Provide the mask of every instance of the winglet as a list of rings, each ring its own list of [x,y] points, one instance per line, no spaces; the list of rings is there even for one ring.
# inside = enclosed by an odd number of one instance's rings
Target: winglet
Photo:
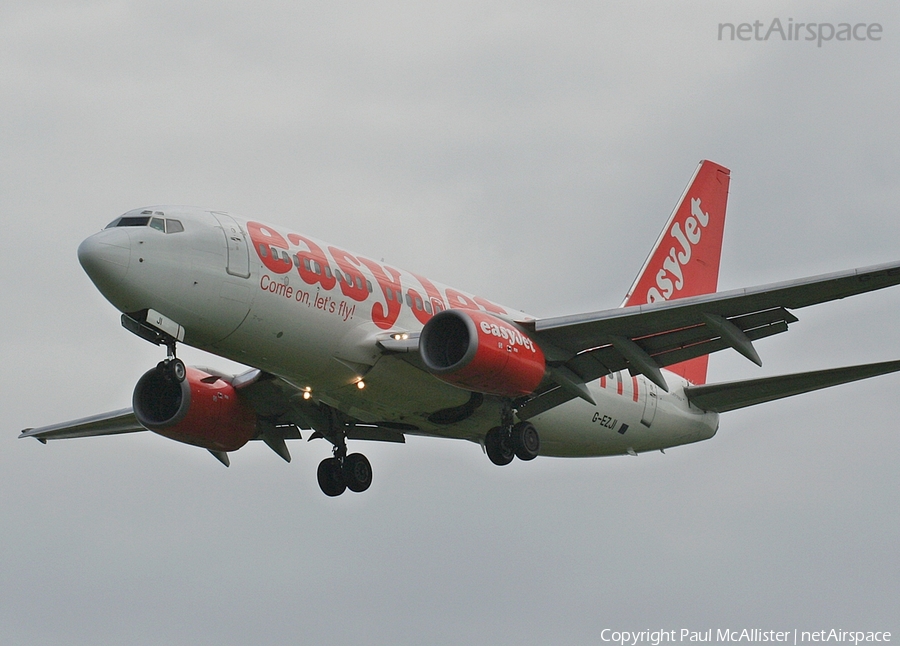
[[[623,302],[623,306],[633,306],[713,293],[717,290],[717,285],[730,176],[729,169],[710,161],[702,160]],[[679,374],[695,384],[705,383],[708,357],[704,356],[669,367],[671,371]]]

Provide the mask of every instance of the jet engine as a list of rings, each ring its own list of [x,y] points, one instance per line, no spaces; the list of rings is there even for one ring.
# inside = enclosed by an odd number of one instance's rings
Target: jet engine
[[[419,352],[428,370],[443,381],[468,390],[510,397],[516,397],[533,392],[544,377],[546,365],[543,352],[530,337],[514,325],[489,314],[478,311],[451,309],[438,313],[426,323],[420,335]]]
[[[143,375],[136,385],[133,395],[133,410],[138,421],[147,428],[167,438],[215,451],[231,452],[240,448],[258,434],[257,417],[245,402],[240,399],[232,385],[218,377],[194,368],[186,368],[181,380],[163,363]]]

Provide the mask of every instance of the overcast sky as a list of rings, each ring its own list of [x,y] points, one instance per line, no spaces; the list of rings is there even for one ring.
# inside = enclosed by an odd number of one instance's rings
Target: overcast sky
[[[76,262],[78,243],[129,208],[168,203],[200,205],[275,222],[544,317],[618,306],[699,160],[709,158],[733,170],[719,288],[736,288],[900,259],[900,6],[895,2],[254,2],[4,1],[0,7],[0,357],[0,640],[5,644],[237,644],[249,643],[496,644],[598,643],[603,629],[890,630],[900,640],[900,398],[900,376],[889,376],[723,415],[718,435],[707,442],[642,456],[575,460],[542,458],[497,469],[473,443],[414,437],[403,445],[365,444],[375,480],[367,493],[327,499],[316,486],[315,465],[330,453],[327,442],[294,443],[291,465],[257,442],[234,454],[228,470],[204,451],[149,434],[40,443],[16,439],[19,430],[127,406],[137,380],[164,352],[127,332]],[[758,343],[762,370],[733,352],[712,357],[711,382],[900,358],[900,288],[803,310],[789,333]],[[883,25],[879,41],[718,41],[718,24],[774,20]],[[187,362],[240,370],[222,359],[184,348]]]

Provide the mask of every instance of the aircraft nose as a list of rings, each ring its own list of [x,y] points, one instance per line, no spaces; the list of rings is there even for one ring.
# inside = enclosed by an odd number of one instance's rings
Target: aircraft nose
[[[78,247],[78,259],[84,270],[101,292],[108,296],[121,289],[130,264],[131,250],[130,242],[127,231],[119,229],[106,229],[85,239]]]

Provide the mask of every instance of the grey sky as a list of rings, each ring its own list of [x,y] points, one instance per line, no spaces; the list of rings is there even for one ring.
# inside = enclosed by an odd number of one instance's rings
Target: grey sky
[[[135,380],[162,357],[160,350],[128,333],[76,263],[77,243],[129,208],[166,202],[208,206],[276,222],[544,317],[618,306],[698,161],[706,157],[733,169],[720,288],[728,289],[900,259],[899,7],[894,2],[352,3],[11,2],[0,6],[0,271],[2,276],[0,410],[0,633],[8,644],[598,643],[601,630],[740,628],[890,630],[900,638],[900,489],[897,378],[891,376],[723,415],[719,434],[708,442],[635,458],[521,461],[499,470],[471,443],[412,438],[405,446],[365,444],[376,475],[368,493],[328,499],[317,489],[314,467],[330,450],[325,442],[295,443],[290,466],[264,446],[247,446],[224,468],[204,451],[148,434],[41,444],[16,440],[18,430],[127,406]],[[900,289],[803,310],[790,333],[758,343],[764,369],[724,352],[710,361],[713,381],[900,358]],[[804,22],[878,22],[885,28],[880,42],[719,42],[716,25],[777,19]],[[232,369],[234,365],[185,348],[186,361]]]

